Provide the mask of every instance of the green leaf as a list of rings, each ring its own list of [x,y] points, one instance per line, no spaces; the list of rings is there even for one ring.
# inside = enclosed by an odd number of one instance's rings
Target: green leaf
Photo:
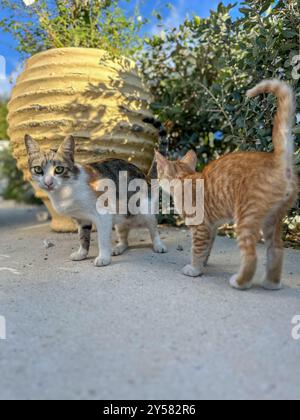
[[[243,7],[239,9],[240,12],[245,15],[248,16],[250,12],[251,14],[252,10],[253,9],[249,8]]]
[[[296,31],[290,30],[287,30],[283,31],[283,33],[284,37],[289,38],[291,38],[298,37],[298,33]]]
[[[300,125],[298,126],[297,126],[293,129],[293,133],[295,134],[299,134],[300,136]]]
[[[245,121],[244,117],[239,117],[236,121],[237,126],[240,128],[245,128]]]
[[[274,0],[268,0],[270,1],[265,1],[265,5],[264,3],[261,9],[260,12],[260,13],[264,13],[274,4]]]

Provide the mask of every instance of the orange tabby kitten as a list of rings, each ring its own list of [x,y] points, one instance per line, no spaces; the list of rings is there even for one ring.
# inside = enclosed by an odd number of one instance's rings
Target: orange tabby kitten
[[[157,152],[157,157],[159,178],[171,180],[178,179],[203,179],[205,188],[204,221],[201,225],[191,227],[193,236],[192,263],[183,269],[183,273],[188,276],[195,277],[201,275],[208,261],[218,227],[226,221],[234,221],[237,227],[237,235],[242,257],[240,271],[230,279],[231,287],[244,290],[251,287],[257,264],[256,246],[262,229],[266,240],[267,250],[267,271],[263,286],[269,290],[277,290],[281,288],[281,278],[283,259],[283,243],[281,237],[281,229],[282,219],[296,200],[298,185],[297,177],[294,169],[292,128],[295,110],[294,96],[291,88],[285,83],[275,80],[263,82],[247,93],[250,98],[265,93],[273,93],[278,99],[278,111],[274,122],[273,135],[274,153],[252,152],[240,152],[229,154],[209,164],[202,173],[195,173],[197,158],[195,152],[189,152],[182,161],[170,162]]]

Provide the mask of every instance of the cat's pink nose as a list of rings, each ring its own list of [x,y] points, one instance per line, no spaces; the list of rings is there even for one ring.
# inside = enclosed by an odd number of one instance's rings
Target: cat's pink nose
[[[54,183],[52,178],[45,178],[44,182],[46,187],[49,189],[51,189],[53,187]]]

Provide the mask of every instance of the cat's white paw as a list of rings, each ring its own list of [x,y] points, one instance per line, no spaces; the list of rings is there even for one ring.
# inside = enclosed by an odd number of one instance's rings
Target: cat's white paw
[[[168,252],[167,247],[161,242],[157,242],[159,243],[154,244],[154,248],[153,246],[154,252],[159,253],[161,254],[166,253]]]
[[[276,283],[272,282],[265,278],[262,285],[265,290],[274,291],[278,291],[282,289],[282,286],[283,288],[281,281],[280,283]]]
[[[81,249],[71,254],[70,259],[73,261],[82,261],[88,258],[88,252],[85,250]]]
[[[117,256],[121,255],[128,249],[128,245],[123,244],[123,245],[121,244],[119,245],[117,245],[113,250],[112,254],[113,256]]]
[[[230,280],[230,284],[232,288],[239,290],[246,291],[244,290],[249,290],[252,286],[252,281],[244,284],[243,285],[239,285],[237,281],[238,276],[237,274],[233,276],[232,276]]]
[[[94,264],[97,267],[102,267],[107,266],[111,264],[111,257],[106,257],[100,256],[95,259]]]
[[[201,275],[202,274],[202,270],[199,268],[195,267],[191,265],[187,265],[187,266],[183,268],[182,273],[186,276],[193,277],[197,277]]]

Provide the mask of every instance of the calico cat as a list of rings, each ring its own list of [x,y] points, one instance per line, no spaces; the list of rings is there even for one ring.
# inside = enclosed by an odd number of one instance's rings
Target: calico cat
[[[281,288],[281,278],[283,258],[283,243],[281,237],[281,227],[283,218],[296,200],[298,188],[298,182],[294,166],[294,153],[292,131],[295,109],[295,102],[292,89],[285,83],[275,80],[262,82],[247,93],[250,98],[265,93],[273,93],[278,99],[278,110],[274,122],[273,133],[274,153],[254,152],[238,152],[227,155],[209,164],[202,173],[196,173],[197,157],[193,151],[189,152],[183,160],[174,162],[169,161],[157,152],[158,173],[161,180],[188,179],[194,180],[203,179],[205,191],[204,210],[204,222],[200,225],[191,227],[193,239],[192,254],[192,263],[183,269],[183,273],[188,276],[196,277],[202,274],[209,258],[218,227],[226,221],[234,221],[237,227],[237,236],[242,257],[240,271],[230,279],[230,283],[232,287],[243,290],[251,288],[257,265],[256,245],[263,230],[267,248],[267,272],[263,284],[264,288],[271,290],[277,290]],[[176,196],[174,198],[176,207]]]
[[[95,266],[100,267],[110,265],[111,257],[122,254],[128,249],[128,237],[130,229],[145,227],[149,229],[153,243],[154,251],[158,253],[164,253],[168,251],[159,236],[156,216],[151,214],[147,215],[141,214],[133,215],[129,213],[112,215],[99,213],[97,206],[99,195],[99,186],[101,182],[108,179],[114,182],[118,190],[119,172],[127,172],[127,186],[132,179],[146,180],[146,176],[135,166],[125,161],[117,159],[107,159],[97,163],[88,165],[80,165],[75,162],[75,139],[71,136],[67,137],[57,151],[43,152],[38,143],[26,134],[25,143],[28,155],[28,162],[32,179],[40,189],[46,191],[54,208],[57,212],[74,218],[78,223],[79,231],[80,249],[70,256],[73,261],[85,260],[89,253],[92,224],[96,226],[98,233],[99,256],[95,259]],[[114,224],[118,237],[118,245],[112,251],[112,231]]]

